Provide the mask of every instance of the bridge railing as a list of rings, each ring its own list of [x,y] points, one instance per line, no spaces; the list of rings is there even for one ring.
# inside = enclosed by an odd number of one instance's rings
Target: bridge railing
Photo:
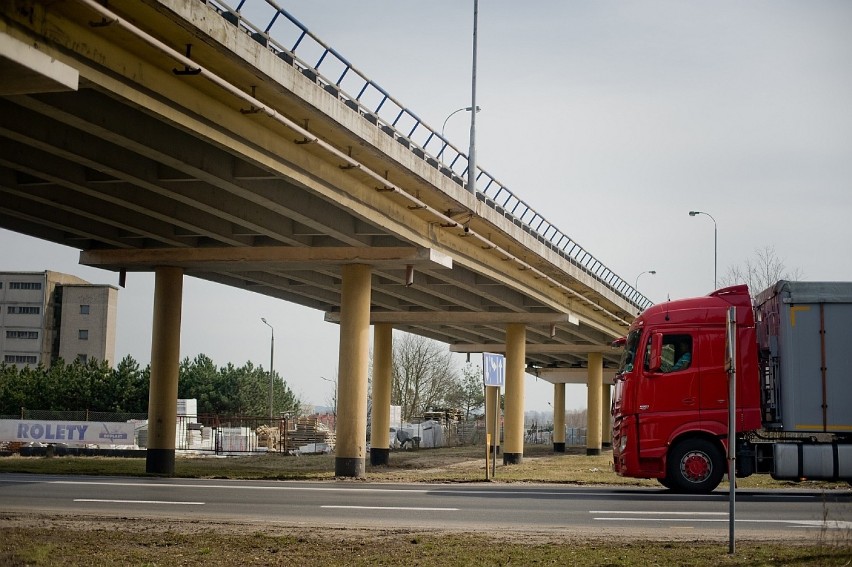
[[[234,8],[224,0],[207,0],[224,19],[243,30],[256,41],[269,49],[389,136],[459,185],[464,187],[468,166],[468,158],[466,154],[354,66],[343,56],[312,33],[303,24],[272,0],[252,1],[250,5],[252,20],[268,22],[262,28],[244,17],[242,11],[248,1],[240,0]],[[654,303],[598,260],[578,243],[565,234],[481,167],[477,167],[475,184],[478,198],[564,258],[642,310]]]

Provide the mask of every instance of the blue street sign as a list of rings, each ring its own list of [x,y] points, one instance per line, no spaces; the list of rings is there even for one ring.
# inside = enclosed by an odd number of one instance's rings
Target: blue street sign
[[[505,357],[499,354],[483,353],[484,386],[491,386],[504,387],[505,383]]]

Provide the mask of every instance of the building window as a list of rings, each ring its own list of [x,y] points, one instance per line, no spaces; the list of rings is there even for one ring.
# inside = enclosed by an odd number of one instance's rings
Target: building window
[[[6,339],[38,339],[38,331],[8,330],[6,332]]]
[[[77,357],[77,361],[85,364],[87,361],[87,355],[85,354],[78,354]]]
[[[82,329],[78,331],[78,339],[81,340],[88,340],[89,336],[88,330],[84,329]]]
[[[9,289],[24,290],[42,290],[42,282],[10,282]]]
[[[7,314],[36,314],[36,315],[40,313],[40,307],[34,306],[7,306]]]
[[[86,304],[81,304],[80,307],[80,314],[83,315],[88,315],[90,312],[90,305]]]
[[[37,357],[33,355],[5,355],[4,362],[8,363],[31,364],[37,364]]]

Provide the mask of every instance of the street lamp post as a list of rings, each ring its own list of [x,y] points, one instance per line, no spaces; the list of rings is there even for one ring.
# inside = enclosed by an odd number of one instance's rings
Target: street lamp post
[[[337,381],[329,379],[323,376],[320,376],[321,379],[328,382],[333,383],[334,387],[333,409],[333,413],[336,419],[337,401]]]
[[[476,119],[476,112],[471,112],[470,139],[470,144],[468,160],[468,191],[474,194],[476,193],[475,183],[476,177],[475,133]],[[476,101],[476,72],[477,68],[478,16],[478,0],[474,0],[473,29],[472,79],[471,108],[478,108]]]
[[[465,111],[469,112],[473,110],[472,105],[467,107],[459,108],[450,113],[446,118],[443,123],[441,131],[441,135],[442,141],[444,145],[439,152],[438,159],[440,159],[446,147],[447,143],[445,139],[445,128],[447,123],[451,117],[459,112]],[[480,113],[481,107],[477,106],[475,111]]]
[[[653,275],[656,274],[656,270],[646,270],[648,271],[644,271],[637,275],[635,282],[634,288],[637,292],[638,290],[638,285],[639,277],[644,274],[649,274]]]
[[[442,138],[445,136],[444,131],[445,133],[445,128],[448,121],[452,116],[459,112],[465,111],[468,112],[472,111],[473,107],[468,106],[468,107],[459,108],[450,113],[444,121],[442,126],[441,133]],[[481,109],[481,107],[477,106],[476,110],[477,114]]]
[[[273,418],[273,380],[274,372],[273,374],[274,354],[274,329],[271,324],[269,324],[265,318],[261,318],[262,322],[269,327],[271,331],[270,354],[269,377],[269,418],[271,422]]]
[[[717,224],[715,218],[710,214],[706,212],[692,210],[694,211],[689,211],[689,216],[693,217],[702,214],[708,216],[713,221],[714,225],[714,281],[713,288],[715,291],[717,284]]]

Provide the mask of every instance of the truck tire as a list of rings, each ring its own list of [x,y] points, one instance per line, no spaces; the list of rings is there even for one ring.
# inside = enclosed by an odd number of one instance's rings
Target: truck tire
[[[666,481],[671,484],[671,489],[679,492],[692,493],[708,493],[714,490],[719,484],[724,475],[724,459],[718,447],[708,440],[701,438],[693,438],[680,441],[671,448],[668,455]]]
[[[675,490],[676,486],[672,483],[668,477],[664,477],[662,478],[657,478],[656,480],[664,487],[670,490]]]

